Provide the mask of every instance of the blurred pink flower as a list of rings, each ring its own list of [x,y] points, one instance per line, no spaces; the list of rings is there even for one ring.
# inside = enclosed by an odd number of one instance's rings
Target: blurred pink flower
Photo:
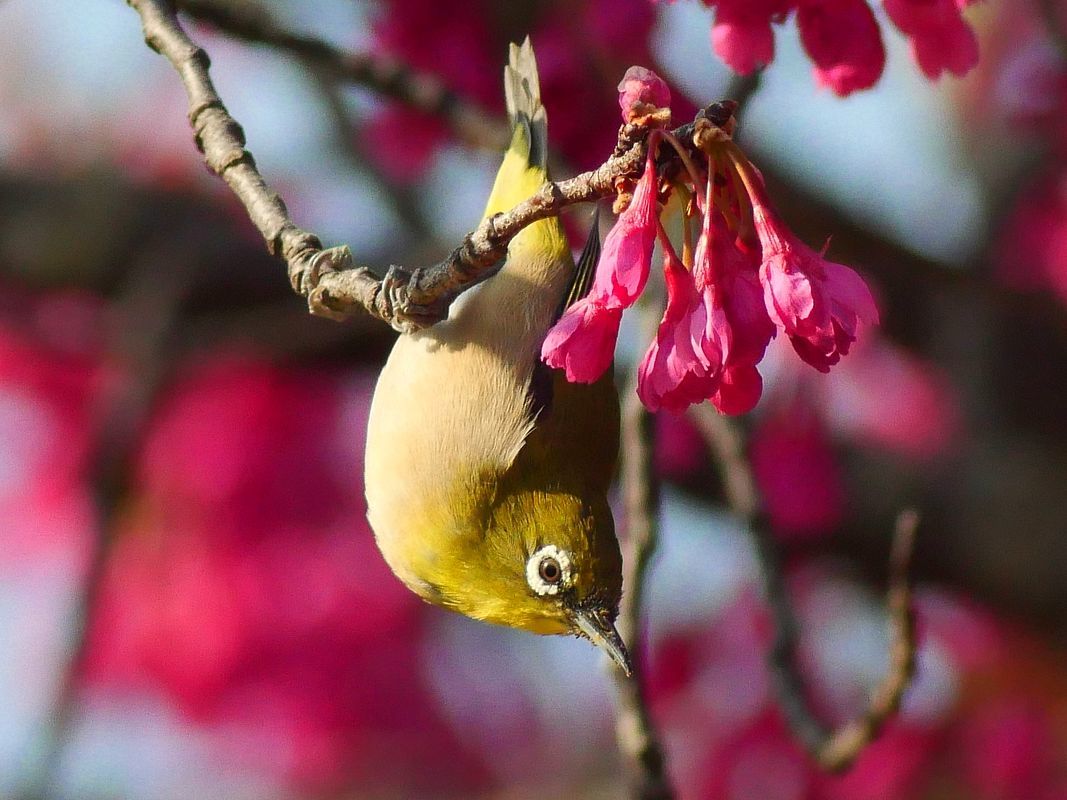
[[[391,105],[380,110],[368,119],[360,132],[366,148],[388,178],[403,185],[417,181],[430,167],[448,133],[448,128],[438,118],[423,114],[406,107]]]
[[[702,436],[685,415],[668,412],[662,412],[655,416],[656,433],[655,438],[655,463],[657,473],[671,480],[683,481],[704,467],[708,464],[708,452]]]
[[[777,800],[809,800],[815,774],[808,764],[804,753],[792,738],[776,710],[768,710],[729,738],[714,752],[705,769],[707,780],[701,792],[697,796],[711,800],[752,800],[773,798]]]
[[[977,39],[972,28],[962,17],[962,11],[974,0],[883,0],[885,11],[894,24],[911,40],[912,52],[916,62],[927,77],[933,81],[946,71],[958,76],[963,76],[977,65],[979,55]]]
[[[1061,50],[1052,42],[1042,37],[1043,27],[1038,24],[1030,27],[1020,42],[1017,37],[1000,62],[989,69],[996,68],[993,90],[986,104],[989,112],[1002,114],[1014,125],[1022,125],[1043,135],[1062,154],[1067,148],[1067,60]]]
[[[357,456],[345,451],[363,447],[357,434],[370,402],[369,379],[341,385],[335,378],[311,371],[296,371],[237,356],[220,356],[182,375],[150,421],[133,494],[122,516],[92,631],[86,677],[98,690],[157,692],[205,726],[254,732],[254,742],[232,754],[257,768],[317,790],[409,774],[455,786],[482,774],[437,715],[421,681],[420,604],[391,574],[377,553],[365,515]],[[385,746],[385,741],[405,741],[403,753]]]
[[[26,315],[17,328],[0,324],[0,479],[0,561],[17,564],[46,555],[79,560],[87,547],[94,514],[84,474],[93,443],[95,420],[94,394],[102,389],[109,377],[94,348],[72,348],[66,338],[53,336],[51,313],[45,300],[33,295],[20,298],[21,311]],[[82,315],[99,323],[94,303],[85,304],[68,295],[67,304],[74,325]],[[62,294],[48,298],[58,303]]]
[[[749,74],[771,63],[775,56],[774,25],[782,24],[795,9],[802,43],[813,63],[815,80],[841,96],[873,86],[883,74],[885,51],[878,22],[866,0],[703,0],[703,4],[715,8],[711,36],[713,50],[728,67],[739,74]],[[962,16],[962,10],[974,0],[884,0],[884,6],[890,18],[911,41],[916,62],[929,79],[936,79],[945,70],[961,76],[977,65],[978,49],[974,32]]]
[[[920,671],[901,711],[844,775],[826,775],[804,754],[783,719],[764,659],[773,638],[767,611],[757,591],[742,589],[709,624],[677,623],[659,633],[648,676],[649,699],[676,756],[671,768],[680,796],[718,800],[795,797],[804,800],[913,800],[940,795],[978,800],[1060,800],[1067,785],[1064,766],[1057,754],[1064,730],[1062,687],[1067,675],[1055,654],[1028,636],[1017,636],[1012,647],[1000,647],[1008,626],[1000,619],[958,594],[919,589],[914,600],[920,631]],[[841,642],[869,624],[868,593],[827,559],[812,559],[789,571],[787,586],[802,624],[800,659],[812,708],[825,720],[840,720],[862,709],[873,678],[865,656],[840,652]],[[880,646],[860,635],[853,642],[859,652]],[[842,682],[852,687],[840,700]],[[832,676],[819,665],[835,664]]]
[[[845,495],[836,458],[822,423],[812,411],[799,405],[776,409],[772,415],[760,420],[753,433],[750,449],[752,465],[771,525],[781,537],[814,537],[830,534],[839,523],[843,515]]]
[[[923,795],[916,792],[929,771],[932,753],[940,738],[940,732],[902,723],[899,719],[893,719],[878,737],[864,749],[852,767],[841,775],[818,774],[817,779],[818,789],[816,795],[820,800],[903,800]]]
[[[978,672],[990,669],[992,665],[1009,657],[1011,652],[1010,630],[992,611],[981,607],[976,601],[961,595],[929,587],[917,591],[915,601],[920,636],[924,638],[928,636],[936,637],[944,645],[961,669],[968,672]]]
[[[822,406],[828,426],[837,436],[868,446],[896,453],[912,459],[930,459],[944,454],[957,438],[962,425],[959,400],[945,374],[932,364],[909,353],[876,335],[863,338],[852,354],[837,367],[826,380]]]
[[[1056,167],[1047,171],[1021,193],[999,234],[994,254],[998,277],[1013,288],[1031,291],[1052,290],[1061,301],[1067,304],[1067,169]]]
[[[517,32],[498,3],[482,0],[456,6],[421,0],[385,0],[373,22],[373,47],[379,52],[440,77],[448,90],[493,114],[503,108],[500,77],[507,41],[529,33],[537,53],[542,96],[549,113],[552,143],[576,169],[589,168],[602,162],[615,144],[616,128],[600,123],[614,117],[615,98],[609,90],[630,63],[652,63],[649,39],[655,20],[654,10],[646,0],[588,0],[543,6],[528,22],[528,28]],[[411,181],[426,169],[450,133],[435,116],[400,110],[391,103],[379,112],[381,123],[372,119],[364,133],[364,146],[394,178]],[[684,98],[677,103],[679,113],[690,114],[697,109]]]
[[[782,20],[794,4],[796,0],[712,0],[715,10],[715,16],[711,31],[713,50],[729,67],[739,74],[746,75],[771,62],[774,57],[774,35],[771,22]]]
[[[797,23],[802,44],[814,64],[814,75],[818,84],[829,88],[841,97],[856,91],[869,88],[875,84],[881,76],[885,62],[885,52],[879,27],[872,11],[866,0],[798,0]]]
[[[1055,774],[1057,755],[1061,747],[1052,732],[1048,710],[1035,705],[1024,697],[1003,696],[975,710],[961,732],[965,777],[973,788],[976,797],[991,800],[1011,800],[1015,798],[1039,798],[1050,774]]]
[[[635,65],[629,68],[618,85],[619,103],[624,123],[632,121],[635,117],[643,115],[656,108],[670,108],[671,100],[671,93],[665,81],[652,71],[644,67]]]

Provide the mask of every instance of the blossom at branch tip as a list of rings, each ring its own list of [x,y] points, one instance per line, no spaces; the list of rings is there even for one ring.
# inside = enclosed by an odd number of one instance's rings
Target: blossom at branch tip
[[[825,373],[845,355],[856,338],[859,322],[878,324],[878,312],[869,289],[861,277],[849,267],[826,260],[794,236],[762,198],[762,186],[753,185],[750,190],[755,228],[760,241],[762,253],[759,275],[764,291],[765,306],[770,319],[788,335],[795,350],[802,360]]]
[[[885,11],[897,28],[909,38],[914,58],[925,75],[933,81],[946,71],[958,76],[966,74],[977,64],[979,55],[978,44],[974,31],[962,16],[962,10],[974,0],[884,0]]]
[[[570,307],[548,333],[542,347],[542,360],[551,367],[564,369],[570,382],[593,383],[609,368],[613,357],[622,311],[634,303],[643,290],[649,275],[654,247],[658,213],[656,170],[651,150],[644,174],[637,184],[630,204],[620,215],[615,225],[606,237],[592,286],[587,296]]]
[[[670,109],[671,97],[669,88],[665,81],[654,72],[644,67],[634,65],[629,68],[618,85],[619,101],[623,121],[627,123],[656,109]]]
[[[589,297],[603,305],[619,309],[631,306],[641,294],[649,276],[654,247],[658,214],[657,199],[657,178],[653,155],[650,150],[644,174],[638,182],[629,205],[620,215],[616,223],[606,236]]]
[[[618,335],[622,312],[622,306],[610,307],[598,302],[590,296],[578,301],[564,312],[560,319],[548,333],[542,346],[541,357],[548,366],[564,370],[568,381],[579,383],[593,383],[603,375],[611,365]]]
[[[679,260],[672,247],[664,246],[664,275],[667,292],[666,309],[655,338],[639,366],[637,392],[643,404],[652,411],[663,409],[678,412],[709,397],[717,388],[720,358],[709,359],[702,344],[707,322],[705,309],[690,273]]]
[[[865,0],[801,0],[797,12],[797,22],[802,45],[814,64],[813,73],[818,84],[829,88],[836,94],[843,97],[855,91],[869,88],[875,84],[882,74],[885,62],[885,52],[878,24],[870,7]]]

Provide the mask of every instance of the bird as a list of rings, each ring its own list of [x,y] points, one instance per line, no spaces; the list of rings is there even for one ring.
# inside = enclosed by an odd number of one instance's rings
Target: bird
[[[368,420],[364,476],[368,518],[385,561],[400,580],[425,601],[475,619],[545,635],[575,635],[596,644],[628,676],[632,662],[615,624],[622,592],[622,560],[608,496],[619,450],[619,402],[611,371],[593,384],[574,384],[539,360],[544,336],[566,308],[588,292],[600,250],[596,223],[576,265],[559,218],[551,217],[529,224],[510,241],[504,263],[495,274],[458,296],[441,323],[398,337],[378,378]],[[547,117],[541,98],[535,55],[528,37],[521,45],[511,44],[504,74],[506,104],[512,133],[482,218],[508,210],[533,194],[547,181]]]

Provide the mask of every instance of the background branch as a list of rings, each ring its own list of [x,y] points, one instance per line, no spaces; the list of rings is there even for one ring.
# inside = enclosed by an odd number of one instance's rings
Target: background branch
[[[634,797],[640,800],[670,800],[675,796],[666,772],[665,756],[647,704],[644,689],[645,652],[642,619],[645,580],[658,543],[659,484],[654,465],[654,422],[636,393],[637,369],[635,364],[623,394],[621,413],[621,479],[626,527],[621,542],[624,560],[624,590],[617,626],[631,656],[634,674],[629,679],[614,669],[616,681],[616,737],[620,751],[626,760]],[[637,309],[644,333],[656,334],[659,304],[646,295]],[[650,287],[648,295],[657,294]]]
[[[834,773],[848,768],[896,711],[914,673],[917,646],[908,574],[918,520],[916,511],[901,511],[896,523],[890,560],[889,621],[891,636],[888,671],[872,693],[866,709],[854,719],[829,730],[809,707],[798,657],[799,626],[789,598],[776,542],[763,514],[758,489],[747,458],[743,434],[735,421],[720,415],[707,403],[692,407],[690,415],[703,434],[721,471],[726,499],[734,514],[749,528],[754,538],[764,582],[765,597],[775,622],[775,638],[768,658],[784,716],[793,734],[820,766]]]
[[[442,119],[463,143],[496,151],[504,150],[508,142],[509,131],[502,121],[466,102],[446,87],[437,76],[416,71],[397,59],[374,53],[351,53],[336,47],[318,37],[294,32],[280,25],[263,4],[254,0],[223,2],[216,0],[177,0],[178,8],[193,18],[206,22],[239,40],[271,46],[287,53],[330,77],[369,89],[381,95],[398,101],[416,110]]]

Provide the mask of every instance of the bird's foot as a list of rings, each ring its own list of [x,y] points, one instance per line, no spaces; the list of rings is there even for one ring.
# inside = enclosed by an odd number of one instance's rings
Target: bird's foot
[[[413,297],[417,295],[419,281],[424,271],[420,268],[410,270],[397,265],[391,265],[383,279],[377,302],[378,310],[394,329],[402,333],[412,333],[430,326],[446,318],[448,310],[447,302],[436,300],[427,304],[414,302]]]

